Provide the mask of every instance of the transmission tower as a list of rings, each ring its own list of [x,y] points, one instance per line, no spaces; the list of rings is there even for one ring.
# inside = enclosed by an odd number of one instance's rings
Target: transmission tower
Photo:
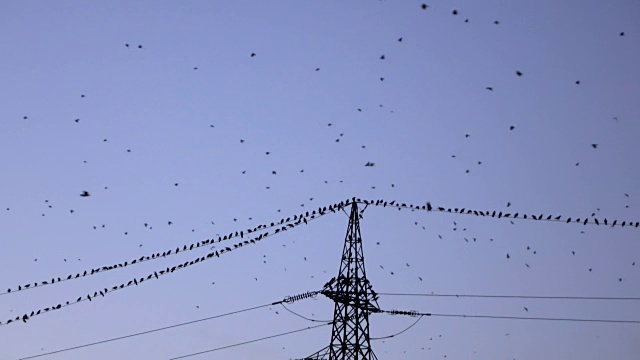
[[[331,341],[330,345],[304,359],[328,360],[378,360],[371,348],[369,333],[369,314],[379,311],[377,296],[366,277],[363,249],[359,221],[361,214],[358,210],[356,199],[352,203],[348,228],[345,238],[339,273],[337,277],[330,280],[325,286],[321,293],[335,301]]]

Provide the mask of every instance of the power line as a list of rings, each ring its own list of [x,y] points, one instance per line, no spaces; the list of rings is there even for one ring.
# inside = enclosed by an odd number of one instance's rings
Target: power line
[[[397,333],[390,335],[382,337],[370,338],[370,340],[380,340],[394,337],[399,335],[407,331],[418,323],[423,317],[424,316],[419,316],[419,318],[409,326],[403,330]]]
[[[333,324],[333,322],[330,322],[318,325],[304,328],[264,337],[243,342],[225,346],[207,350],[199,352],[176,357],[167,360],[176,360],[208,353],[225,349],[235,347],[252,343],[269,339],[282,336],[289,335],[295,333],[309,330]]]
[[[378,292],[379,295],[396,296],[407,296],[430,297],[445,297],[468,298],[494,298],[517,299],[538,299],[561,300],[601,300],[624,301],[639,301],[640,297],[596,297],[574,296],[540,296],[518,295],[493,295],[471,294],[446,294],[424,293],[390,293]]]
[[[307,218],[314,219],[325,215],[331,212],[344,211],[343,207],[354,202],[375,206],[392,208],[440,212],[489,217],[559,222],[600,225],[615,227],[640,227],[640,222],[612,220],[608,222],[606,218],[600,221],[596,218],[566,217],[540,214],[536,215],[519,214],[518,212],[510,213],[499,211],[484,211],[461,208],[434,207],[429,203],[425,205],[416,205],[382,200],[363,200],[354,197],[338,203],[319,208],[313,211],[291,217],[286,222],[284,218],[279,222],[273,222],[269,225],[261,225],[253,229],[246,229],[247,234],[277,226],[290,224],[297,219],[296,225],[300,225],[302,218],[307,224]],[[0,292],[1,296],[45,286],[107,271],[133,265],[142,262],[154,260],[179,253],[171,249],[164,252],[141,257],[127,262],[86,270],[73,276],[69,275],[65,277],[52,278],[51,281],[39,281],[26,284],[27,288],[22,287],[4,292]],[[215,243],[217,239],[209,239],[183,246],[183,251],[190,251],[196,248]],[[222,237],[218,237],[217,242],[229,240],[243,233],[243,231],[236,231]]]
[[[284,232],[299,225],[299,224],[288,227],[277,228],[274,233],[265,232],[252,239],[239,242],[219,251],[213,251],[208,254],[172,267],[167,267],[166,270],[155,271],[149,274],[145,277],[135,278],[127,283],[109,288],[104,288],[94,292],[93,299],[97,298],[98,294],[104,297],[109,293],[118,290],[134,285],[138,285],[155,277],[157,280],[161,276],[167,275],[173,272],[204,261],[213,258],[240,248],[246,245],[253,244],[264,239]],[[27,313],[14,319],[10,319],[3,323],[0,320],[0,326],[5,326],[12,323],[16,323],[20,321],[26,322],[34,316],[37,316],[51,311],[56,310],[88,300],[91,301],[91,295],[79,297],[76,301],[66,301],[66,303],[60,303],[54,306],[43,309],[32,311],[30,315]],[[312,214],[312,218],[316,215]]]
[[[492,315],[477,315],[455,314],[425,313],[416,312],[416,311],[383,310],[381,311],[392,315],[419,316],[442,317],[474,318],[497,319],[522,320],[554,321],[577,322],[615,323],[636,324],[640,324],[640,320],[624,320],[602,319],[590,319],[568,318],[533,317],[502,316]]]
[[[295,315],[299,317],[308,321],[315,322],[327,322],[330,320],[318,320],[309,318],[295,312],[291,310],[283,304],[285,303],[281,301],[280,305],[286,310]]]
[[[353,201],[369,205],[387,207],[400,209],[416,210],[452,213],[463,215],[472,215],[486,217],[513,219],[519,219],[539,221],[547,221],[568,223],[599,225],[615,227],[616,226],[621,227],[636,228],[640,227],[640,221],[619,221],[616,219],[610,221],[605,218],[598,219],[592,216],[592,220],[587,217],[570,217],[559,215],[538,214],[540,215],[512,212],[504,212],[497,210],[492,211],[488,210],[483,211],[465,208],[447,208],[440,206],[436,207],[427,202],[427,205],[415,205],[393,201],[377,200],[363,200],[354,198]]]
[[[24,360],[36,358],[83,348],[134,337],[151,333],[193,324],[214,319],[250,311],[281,303],[281,301],[271,303],[235,311],[227,313],[199,319],[187,322],[154,329],[132,334],[117,337],[86,344],[76,346],[58,350],[36,355],[21,358],[18,360]]]
[[[52,277],[51,280],[39,281],[34,281],[0,293],[0,296],[13,294],[58,283],[76,279],[126,267],[131,266],[144,262],[156,260],[183,252],[203,249],[212,244],[218,243],[240,237],[241,238],[250,234],[276,227],[296,226],[318,218],[328,214],[336,212],[339,204],[335,204],[328,207],[322,207],[317,210],[296,215],[287,218],[283,218],[279,221],[268,224],[262,224],[252,229],[240,230],[232,232],[228,235],[220,236],[216,239],[215,238],[199,241],[195,243],[179,245],[174,249],[170,249],[166,251],[160,252],[112,265],[107,265],[78,272],[78,273],[60,277]]]

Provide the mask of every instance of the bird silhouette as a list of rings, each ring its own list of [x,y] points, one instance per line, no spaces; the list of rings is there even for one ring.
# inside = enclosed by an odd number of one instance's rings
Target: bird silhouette
[[[91,194],[87,191],[82,191],[80,195],[82,197],[89,197],[90,195]]]

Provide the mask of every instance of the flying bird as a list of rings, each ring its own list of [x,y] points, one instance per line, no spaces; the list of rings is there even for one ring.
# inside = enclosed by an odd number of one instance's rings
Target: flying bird
[[[518,70],[517,72],[516,70],[516,74],[517,76],[521,76],[524,74],[522,72]]]
[[[82,191],[80,195],[82,197],[86,197],[90,196],[90,193],[87,191]]]

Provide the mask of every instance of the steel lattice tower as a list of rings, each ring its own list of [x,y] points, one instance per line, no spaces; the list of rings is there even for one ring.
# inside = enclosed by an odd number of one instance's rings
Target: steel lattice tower
[[[378,311],[377,296],[366,277],[363,249],[359,223],[360,215],[356,201],[352,201],[348,228],[345,239],[338,277],[331,279],[321,293],[335,301],[331,345],[304,359],[355,360],[378,360],[370,346],[369,327],[369,313]]]

